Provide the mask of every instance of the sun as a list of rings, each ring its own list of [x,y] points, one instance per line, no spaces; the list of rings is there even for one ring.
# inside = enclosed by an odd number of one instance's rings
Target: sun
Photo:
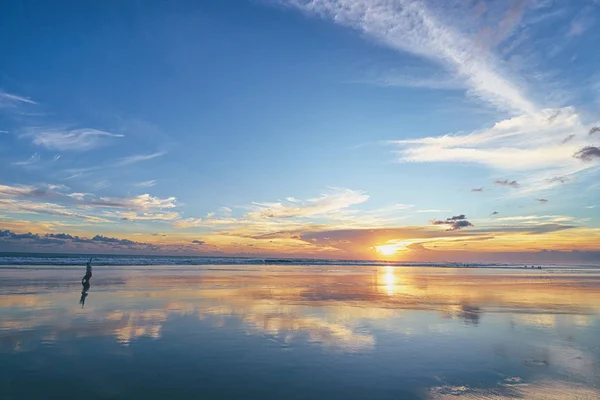
[[[397,245],[391,244],[392,245],[388,245],[376,246],[376,251],[382,255],[386,256],[390,256],[395,254],[398,250],[398,246]]]

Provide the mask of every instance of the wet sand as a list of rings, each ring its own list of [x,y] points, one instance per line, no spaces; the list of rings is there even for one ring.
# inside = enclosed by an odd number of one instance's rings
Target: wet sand
[[[425,398],[600,398],[600,271],[556,269],[532,270],[377,267],[206,266],[198,267],[96,267],[82,308],[82,267],[21,267],[0,269],[0,398],[45,398],[62,393],[78,393],[87,398],[309,398],[380,399]]]

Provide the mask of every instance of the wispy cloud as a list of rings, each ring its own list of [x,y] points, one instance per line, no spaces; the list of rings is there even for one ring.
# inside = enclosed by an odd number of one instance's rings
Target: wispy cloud
[[[453,210],[443,209],[421,209],[423,210],[418,210],[415,212],[420,213],[439,213],[446,212],[450,212]]]
[[[9,197],[43,197],[47,195],[51,189],[47,187],[36,186],[30,185],[16,185],[12,186],[8,185],[0,185],[0,196]]]
[[[549,201],[548,199],[540,198],[538,199],[534,199],[538,202],[542,204],[544,204],[548,202]]]
[[[505,186],[513,188],[517,188],[520,187],[519,183],[515,180],[509,181],[511,180],[506,179],[504,180],[495,180],[494,182],[496,185]]]
[[[407,52],[433,60],[454,71],[455,75],[463,79],[470,91],[485,100],[501,108],[522,113],[531,113],[535,111],[535,107],[521,92],[518,86],[506,78],[507,72],[502,70],[500,64],[492,54],[483,53],[477,43],[471,41],[457,29],[444,24],[439,15],[435,15],[423,2],[404,0],[393,2],[382,0],[290,0],[281,2],[300,9],[305,12],[330,19],[336,23],[353,28],[378,41],[396,50]]]
[[[471,93],[502,110],[510,111],[515,117],[498,122],[491,128],[468,133],[392,141],[398,148],[399,160],[405,162],[455,162],[480,164],[492,169],[534,173],[526,180],[536,184],[528,185],[528,191],[542,190],[557,183],[547,181],[548,175],[567,175],[577,173],[589,167],[578,163],[572,156],[585,159],[596,158],[594,149],[586,149],[581,153],[575,153],[587,144],[585,137],[586,127],[581,122],[579,114],[571,107],[559,109],[540,109],[522,88],[526,87],[522,78],[510,72],[494,52],[496,47],[511,35],[527,11],[527,2],[506,2],[502,13],[485,12],[486,17],[482,18],[480,12],[459,2],[436,2],[436,10],[428,8],[428,2],[404,0],[281,0],[281,2],[311,14],[357,30],[365,35],[399,51],[406,52],[438,62],[451,74],[451,78],[461,81]],[[485,21],[486,26],[461,19],[459,24],[456,17],[473,13],[480,16],[473,19]]]
[[[146,181],[140,182],[135,184],[136,187],[146,188],[155,186],[157,183],[157,181],[155,180],[148,180],[150,181]]]
[[[180,217],[180,213],[176,212],[147,212],[143,213],[129,212],[114,212],[108,211],[103,214],[107,217],[117,218],[121,220],[128,221],[171,221],[176,220]]]
[[[145,161],[154,159],[155,158],[160,157],[166,154],[166,152],[157,152],[152,154],[142,155],[134,155],[122,158],[115,161],[113,165],[114,167],[129,165]]]
[[[588,8],[584,8],[580,14],[572,20],[570,26],[568,34],[569,37],[579,36],[586,32],[589,28],[593,26],[594,22],[594,17],[593,19],[592,14]]]
[[[36,127],[26,129],[22,136],[33,138],[33,143],[40,146],[53,150],[68,151],[86,151],[108,143],[110,139],[123,137],[125,135],[111,133],[94,129],[76,129],[72,130],[64,129],[51,129]]]
[[[37,163],[40,161],[40,157],[38,153],[35,153],[26,160],[14,162],[13,161],[12,165],[19,166],[29,166]]]
[[[483,192],[484,190],[484,188],[482,187],[478,188],[475,188],[471,189],[471,192]]]
[[[582,133],[586,131],[577,113],[571,108],[565,108],[552,124],[548,125],[547,118],[553,110],[545,110],[539,114],[519,116],[496,123],[492,128],[465,134],[449,135],[392,141],[391,143],[400,147],[398,153],[401,161],[410,162],[469,162],[483,165],[493,169],[522,171],[553,170],[565,172],[582,169],[571,156],[585,143],[584,134],[575,137],[566,143],[561,142],[571,132],[576,131]]]
[[[119,208],[140,211],[144,211],[176,207],[176,203],[177,201],[175,197],[171,197],[163,199],[146,194],[137,196],[121,198],[103,197],[97,200],[91,200],[86,202],[86,204],[102,207],[111,208]]]
[[[107,187],[110,186],[110,182],[106,180],[102,180],[95,183],[94,186],[97,189],[102,189]]]
[[[63,217],[81,219],[90,222],[110,222],[107,219],[90,215],[84,214],[82,212],[71,210],[59,204],[40,202],[32,202],[24,200],[4,199],[0,199],[0,205],[5,212],[32,214],[40,214],[49,215],[57,217]]]
[[[0,108],[14,107],[16,105],[20,103],[33,104],[33,105],[38,104],[29,98],[13,94],[8,93],[0,90]]]
[[[84,200],[87,197],[93,196],[89,193],[85,193],[75,192],[73,193],[67,194],[66,196],[74,199],[80,201]]]
[[[353,205],[362,203],[368,200],[369,196],[365,192],[341,188],[332,188],[330,192],[324,194],[318,198],[310,199],[300,204],[295,201],[285,201],[273,203],[254,203],[253,209],[256,209],[247,215],[248,218],[284,218],[303,217],[320,215],[335,212]]]
[[[563,184],[571,181],[574,179],[564,176],[557,176],[555,177],[549,178],[547,181],[550,183],[559,183]]]

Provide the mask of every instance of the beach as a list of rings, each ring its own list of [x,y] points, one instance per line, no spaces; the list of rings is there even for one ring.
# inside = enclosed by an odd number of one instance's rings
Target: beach
[[[3,399],[45,398],[62,393],[82,393],[88,398],[314,398],[431,399],[454,398],[600,398],[600,270],[575,268],[516,269],[330,265],[234,265],[96,266],[82,305],[81,265],[3,265],[0,269],[0,394]]]

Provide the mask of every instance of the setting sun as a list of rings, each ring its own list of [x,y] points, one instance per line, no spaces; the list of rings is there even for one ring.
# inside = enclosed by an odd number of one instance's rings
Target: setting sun
[[[390,245],[376,246],[376,251],[382,255],[386,256],[390,256],[395,254],[398,250],[398,246],[396,245],[392,244]]]

